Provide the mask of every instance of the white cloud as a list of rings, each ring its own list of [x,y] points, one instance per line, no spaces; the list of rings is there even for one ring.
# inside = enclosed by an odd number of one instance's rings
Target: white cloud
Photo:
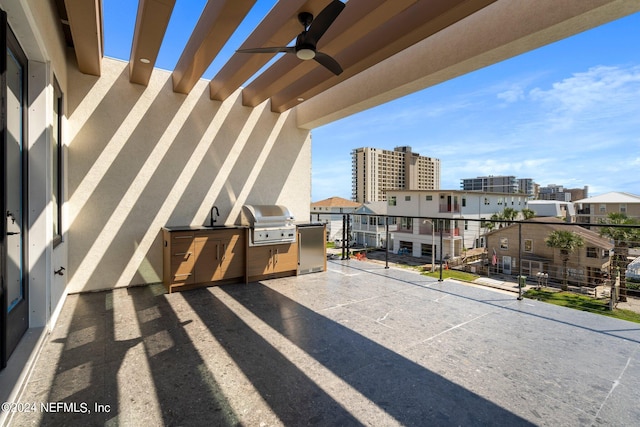
[[[609,66],[595,66],[585,72],[575,73],[570,77],[559,82],[553,83],[551,89],[545,90],[538,88],[531,90],[529,94],[533,100],[541,102],[555,114],[576,115],[587,113],[601,116],[611,114],[618,115],[627,113],[633,110],[637,113],[639,104],[640,86],[640,66],[626,68]]]
[[[513,103],[520,100],[524,100],[524,90],[521,88],[514,88],[506,91],[501,92],[497,94],[497,98],[502,100],[508,103]]]

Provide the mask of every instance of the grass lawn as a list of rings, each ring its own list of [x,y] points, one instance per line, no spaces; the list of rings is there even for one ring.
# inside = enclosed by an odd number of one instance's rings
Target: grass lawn
[[[587,296],[575,294],[567,292],[559,292],[542,289],[543,290],[531,289],[522,294],[524,297],[584,311],[586,311],[633,322],[640,323],[640,314],[629,310],[619,309],[609,310],[609,300],[595,299]]]
[[[442,275],[443,279],[448,279],[448,278],[471,282],[480,277],[479,275],[464,272],[455,270],[448,269],[442,271]],[[431,273],[429,269],[422,271],[422,274],[431,277],[438,278],[440,277],[438,268],[435,272]]]

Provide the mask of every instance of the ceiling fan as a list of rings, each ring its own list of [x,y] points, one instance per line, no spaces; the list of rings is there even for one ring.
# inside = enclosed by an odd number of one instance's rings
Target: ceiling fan
[[[295,46],[281,47],[270,47],[246,49],[241,49],[236,52],[243,53],[294,53],[300,60],[308,60],[313,59],[336,75],[339,75],[343,70],[337,61],[330,56],[322,52],[316,50],[316,44],[344,8],[345,4],[338,0],[334,0],[319,13],[317,17],[308,12],[302,12],[298,14],[298,19],[305,29],[297,36]]]

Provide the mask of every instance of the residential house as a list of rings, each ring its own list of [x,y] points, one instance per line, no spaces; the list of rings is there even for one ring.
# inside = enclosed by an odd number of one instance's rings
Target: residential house
[[[561,281],[563,276],[562,257],[559,249],[548,247],[545,240],[553,231],[566,230],[573,232],[582,237],[585,245],[571,254],[567,267],[568,271],[569,284],[578,285],[593,285],[609,272],[610,254],[614,247],[608,239],[602,237],[597,233],[576,225],[570,225],[561,219],[548,217],[549,218],[534,218],[523,223],[496,229],[486,234],[488,255],[497,272],[509,275],[515,275],[520,274],[520,267],[523,276],[533,277],[540,272],[548,273],[550,280]]]
[[[320,201],[311,203],[310,207],[311,221],[326,224],[326,235],[327,241],[333,241],[337,238],[342,239],[343,221],[345,215],[354,213],[362,204],[339,197],[331,197]]]
[[[441,252],[443,258],[460,256],[464,249],[484,247],[484,235],[486,231],[482,220],[490,219],[492,215],[501,213],[508,207],[519,211],[526,207],[527,195],[456,190],[434,190],[426,191],[392,190],[387,192],[388,214],[397,217],[397,230],[393,235],[394,244],[393,249],[394,253],[404,252],[417,257],[423,256],[430,257],[435,249],[435,258],[439,260]],[[442,230],[442,248],[440,244],[440,236]]]
[[[640,219],[640,196],[624,192],[610,192],[600,195],[574,201],[577,210],[577,221],[581,223],[597,224],[607,220],[609,214],[614,213],[623,214],[630,218]]]
[[[352,217],[352,226],[351,230],[357,244],[366,247],[386,247],[387,237],[387,216],[387,202],[381,201],[379,202],[373,202],[362,204],[354,213]],[[389,225],[388,229],[390,233],[396,230],[396,223],[395,218],[388,218]],[[393,242],[389,236],[389,247],[393,248]]]

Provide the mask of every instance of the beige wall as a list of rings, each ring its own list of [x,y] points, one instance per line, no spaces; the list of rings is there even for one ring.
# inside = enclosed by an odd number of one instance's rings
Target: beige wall
[[[295,126],[295,111],[279,114],[271,113],[267,103],[254,108],[242,107],[239,92],[222,103],[210,100],[207,81],[200,81],[189,95],[173,93],[170,72],[155,69],[148,87],[128,83],[128,63],[105,58],[101,78],[96,78],[70,70],[69,78],[73,83],[69,96],[68,204],[69,214],[69,291],[74,292],[159,282],[162,275],[162,264],[160,230],[163,225],[202,225],[207,222],[211,205],[217,205],[221,215],[218,223],[235,223],[243,204],[283,204],[291,210],[296,219],[304,221],[309,219],[311,168],[310,133]]]

